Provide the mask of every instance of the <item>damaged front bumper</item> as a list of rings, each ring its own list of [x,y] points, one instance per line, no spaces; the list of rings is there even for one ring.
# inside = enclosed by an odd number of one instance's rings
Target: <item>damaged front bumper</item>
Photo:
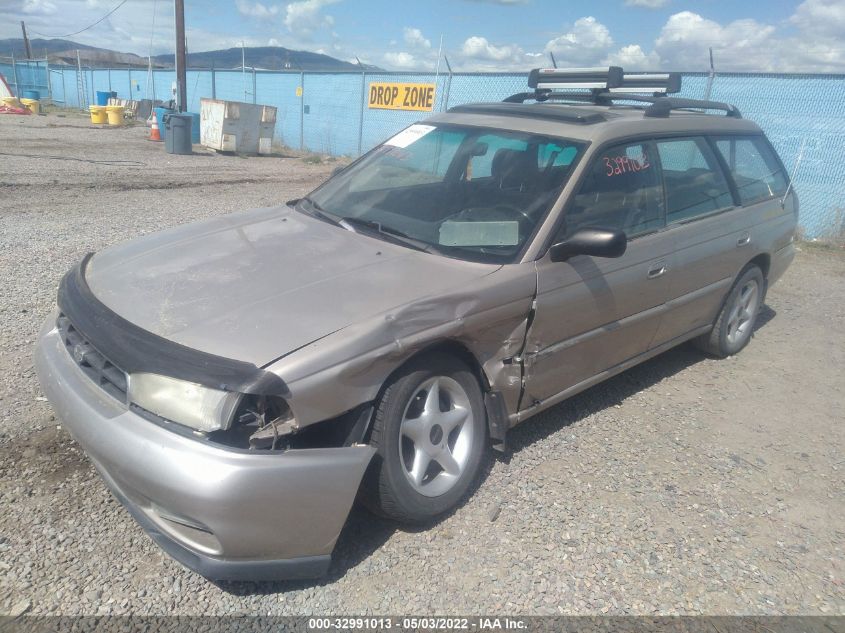
[[[271,580],[318,577],[327,571],[333,549],[355,497],[362,477],[375,451],[369,446],[291,450],[280,453],[258,453],[246,450],[228,449],[168,431],[127,409],[88,378],[72,360],[51,319],[47,321],[36,346],[35,365],[43,389],[63,423],[91,459],[114,494],[162,549],[180,562],[205,577],[221,580]]]

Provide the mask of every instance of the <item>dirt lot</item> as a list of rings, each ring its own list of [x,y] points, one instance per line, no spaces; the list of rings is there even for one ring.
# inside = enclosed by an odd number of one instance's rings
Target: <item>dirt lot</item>
[[[0,302],[0,613],[79,614],[485,613],[642,614],[845,614],[845,476],[843,413],[845,369],[845,259],[842,252],[805,246],[783,280],[771,290],[755,339],[738,357],[712,361],[684,345],[551,409],[513,432],[509,457],[492,461],[474,496],[455,513],[426,531],[407,531],[355,509],[340,539],[330,577],[313,583],[213,584],[182,568],[159,551],[112,497],[42,397],[31,364],[32,341],[53,303],[59,277],[87,251],[168,226],[247,207],[274,205],[307,191],[329,173],[334,163],[306,164],[300,157],[244,158],[210,155],[168,156],[161,145],[144,140],[144,129],[91,129],[81,117],[0,117],[0,261],[3,275]]]

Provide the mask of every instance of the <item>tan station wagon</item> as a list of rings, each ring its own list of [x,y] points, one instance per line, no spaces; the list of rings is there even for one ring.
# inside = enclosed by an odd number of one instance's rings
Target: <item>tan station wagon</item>
[[[339,172],[307,196],[283,206],[238,213],[149,235],[85,257],[60,283],[57,311],[48,318],[37,344],[36,365],[43,389],[71,434],[83,447],[111,489],[160,546],[183,564],[210,578],[254,580],[318,576],[327,570],[334,545],[356,496],[379,514],[406,522],[427,522],[458,505],[467,492],[490,445],[503,450],[509,429],[568,397],[686,340],[721,358],[747,346],[767,290],[792,262],[798,204],[783,165],[759,127],[728,104],[672,98],[680,88],[677,75],[628,75],[614,68],[532,71],[528,90],[499,103],[465,104],[408,127]]]

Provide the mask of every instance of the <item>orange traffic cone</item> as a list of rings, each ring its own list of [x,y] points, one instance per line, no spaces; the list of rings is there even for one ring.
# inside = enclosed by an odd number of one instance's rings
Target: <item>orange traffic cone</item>
[[[152,114],[152,121],[150,133],[149,140],[154,141],[161,141],[160,131],[157,120],[156,114],[154,111]]]

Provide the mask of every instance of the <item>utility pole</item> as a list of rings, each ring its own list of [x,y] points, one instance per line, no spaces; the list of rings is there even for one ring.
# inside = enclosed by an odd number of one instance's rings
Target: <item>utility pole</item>
[[[186,67],[186,43],[185,30],[184,7],[184,0],[175,0],[175,19],[176,41],[176,52],[175,65],[177,85],[177,111],[182,112],[187,111],[187,90]]]
[[[246,84],[245,63],[245,44],[243,39],[241,44],[242,52],[242,77],[243,97],[243,101],[246,102],[247,100],[247,88]]]
[[[27,59],[32,59],[32,54],[29,40],[26,31],[25,23],[22,19],[21,24],[23,38]]]

